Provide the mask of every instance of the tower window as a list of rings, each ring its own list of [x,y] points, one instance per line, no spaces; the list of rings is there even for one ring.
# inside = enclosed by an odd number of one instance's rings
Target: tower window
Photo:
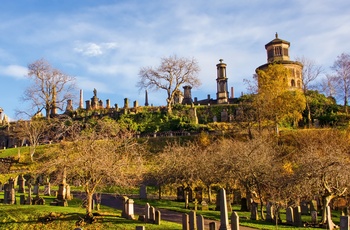
[[[275,47],[275,56],[282,56],[282,51],[281,47]]]
[[[291,86],[294,87],[295,87],[295,82],[293,78],[291,81]]]

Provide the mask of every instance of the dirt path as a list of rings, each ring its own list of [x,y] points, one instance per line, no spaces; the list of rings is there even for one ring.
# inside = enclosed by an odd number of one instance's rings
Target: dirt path
[[[111,207],[122,210],[122,200],[119,198],[111,194],[102,194],[101,204],[106,206]],[[161,213],[161,219],[164,220],[178,223],[182,224],[182,213],[174,211],[163,209],[158,209]],[[144,206],[140,205],[134,204],[134,213],[137,215],[143,215],[144,213]],[[213,220],[205,219],[205,229],[209,229],[209,223],[214,221],[215,220]],[[240,226],[240,230],[253,230],[253,228],[246,227],[242,226]],[[219,221],[215,221],[216,222],[218,227],[220,226],[220,222]]]

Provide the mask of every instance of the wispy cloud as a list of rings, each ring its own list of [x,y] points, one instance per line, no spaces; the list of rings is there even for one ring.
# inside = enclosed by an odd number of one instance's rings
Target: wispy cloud
[[[18,79],[24,79],[28,72],[28,69],[25,67],[17,65],[10,65],[8,66],[0,66],[0,75],[2,75],[15,78]]]
[[[118,47],[117,43],[113,42],[103,43],[97,43],[89,42],[85,43],[81,42],[76,42],[76,46],[74,49],[74,51],[83,55],[84,56],[92,57],[96,56],[100,56],[105,54],[111,50],[117,49]]]

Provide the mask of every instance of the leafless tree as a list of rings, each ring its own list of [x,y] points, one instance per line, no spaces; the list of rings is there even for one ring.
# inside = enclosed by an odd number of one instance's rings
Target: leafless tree
[[[346,114],[348,113],[348,102],[350,94],[350,54],[342,53],[342,54],[338,56],[333,65],[331,68],[334,72],[334,74],[329,76],[329,79],[335,88],[336,95],[340,100],[340,97],[343,101],[343,103]]]
[[[197,62],[194,58],[190,59],[184,58],[180,58],[175,55],[174,56],[166,57],[162,58],[160,66],[156,68],[150,67],[142,67],[139,72],[140,81],[136,85],[141,89],[165,90],[167,94],[167,110],[170,114],[172,110],[171,104],[174,100],[176,93],[180,90],[180,86],[187,84],[193,87],[196,87],[200,85],[200,81],[197,75],[200,69]]]
[[[29,86],[25,91],[23,96],[23,100],[31,103],[31,110],[37,110],[33,113],[37,114],[43,110],[45,110],[47,119],[56,114],[56,109],[63,110],[63,105],[66,100],[73,98],[72,92],[75,87],[75,78],[71,76],[65,74],[59,70],[54,68],[44,59],[40,59],[28,65],[28,78],[32,81],[32,85]],[[30,116],[34,115],[27,111],[20,111],[17,113],[23,113]]]
[[[322,66],[318,65],[312,60],[305,58],[306,57],[301,57],[296,60],[303,64],[302,77],[303,91],[306,101],[307,116],[307,120],[308,126],[310,126],[312,121],[311,115],[310,104],[310,99],[307,93],[311,88],[312,86],[311,87],[312,82],[316,80],[323,72],[323,70]]]
[[[86,195],[87,202],[86,211],[90,217],[92,213],[92,205],[93,194],[106,185],[132,186],[137,184],[141,179],[143,171],[143,167],[142,146],[136,143],[128,131],[122,130],[114,120],[108,119],[97,120],[96,125],[91,125],[85,124],[85,128],[80,134],[76,140],[72,142],[62,141],[60,147],[57,151],[57,157],[49,160],[41,170],[45,170],[46,173],[66,169],[67,179],[72,178],[81,182]]]

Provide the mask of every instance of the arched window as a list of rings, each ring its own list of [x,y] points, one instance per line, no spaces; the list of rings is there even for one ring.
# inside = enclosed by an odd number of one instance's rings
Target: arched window
[[[291,81],[291,86],[294,87],[295,87],[295,80],[293,78]]]

